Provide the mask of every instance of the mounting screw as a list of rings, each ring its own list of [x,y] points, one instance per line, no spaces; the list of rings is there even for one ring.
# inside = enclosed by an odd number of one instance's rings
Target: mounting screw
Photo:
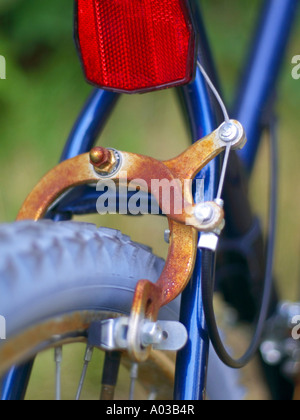
[[[142,345],[146,347],[150,345],[160,344],[163,340],[164,338],[163,331],[160,326],[156,323],[150,322],[146,322],[142,328],[141,337],[141,341]]]
[[[222,141],[227,142],[232,142],[236,140],[239,136],[239,129],[237,125],[233,122],[224,122],[226,123],[222,124],[219,130],[219,136]]]

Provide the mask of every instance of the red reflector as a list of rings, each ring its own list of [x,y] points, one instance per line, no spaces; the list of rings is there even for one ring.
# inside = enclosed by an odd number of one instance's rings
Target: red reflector
[[[187,2],[187,0],[77,0],[77,42],[86,78],[91,83],[102,88],[123,92],[140,92],[164,88],[188,83],[193,79],[195,58],[195,36]]]

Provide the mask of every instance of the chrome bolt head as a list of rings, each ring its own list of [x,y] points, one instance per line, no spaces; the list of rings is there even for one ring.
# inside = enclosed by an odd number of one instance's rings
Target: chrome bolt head
[[[202,203],[195,206],[194,214],[198,221],[202,224],[208,223],[212,221],[214,216],[214,210],[211,205],[210,205],[206,203]]]
[[[223,124],[221,126],[219,130],[219,136],[222,141],[227,142],[232,142],[236,140],[239,136],[239,129],[238,127],[234,122],[230,121],[231,122],[226,122]]]

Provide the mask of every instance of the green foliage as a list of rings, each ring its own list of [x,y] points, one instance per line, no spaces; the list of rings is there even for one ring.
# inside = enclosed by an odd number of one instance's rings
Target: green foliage
[[[10,37],[11,42],[15,44],[16,50],[26,52],[30,51],[38,45],[42,43],[55,48],[59,43],[69,39],[72,33],[72,18],[73,2],[70,0],[53,0],[49,1],[21,0],[8,1],[2,0],[0,7],[0,14],[2,23],[1,28],[2,33]]]

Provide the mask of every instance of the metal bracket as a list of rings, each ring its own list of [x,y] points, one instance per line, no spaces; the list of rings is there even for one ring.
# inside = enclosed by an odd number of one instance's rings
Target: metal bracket
[[[149,347],[155,350],[177,351],[184,347],[187,341],[188,337],[186,329],[181,323],[173,321],[163,321],[153,322],[145,320],[145,321],[141,323],[138,333],[140,347],[145,349]],[[122,318],[110,319],[92,323],[89,329],[88,336],[88,345],[92,347],[96,347],[106,351],[124,351],[129,349],[129,341],[128,334],[130,319],[129,317],[120,317]]]
[[[203,218],[203,211],[194,204],[192,192],[192,181],[197,173],[228,146],[228,142],[223,139],[221,127],[206,137],[197,142],[176,158],[166,161],[161,161],[145,156],[98,147],[94,148],[90,153],[81,155],[63,162],[50,171],[39,183],[26,200],[18,215],[18,220],[30,219],[37,220],[43,217],[51,205],[66,191],[73,187],[84,184],[94,184],[108,178],[120,184],[128,184],[142,179],[145,186],[145,192],[150,193],[154,196],[162,211],[168,218],[176,222],[190,226],[204,232],[210,232],[219,227],[224,219],[224,213],[222,207],[215,202],[206,203],[206,213],[211,215]],[[231,121],[236,129],[236,137],[231,143],[232,150],[243,147],[246,141],[245,133],[241,124],[236,121]],[[161,185],[165,181],[173,192],[174,200],[170,200],[170,194],[161,195]]]
[[[18,220],[40,219],[46,214],[47,210],[64,192],[73,187],[85,184],[95,184],[108,178],[119,184],[128,184],[137,180],[143,180],[145,191],[153,195],[163,213],[168,217],[170,234],[168,257],[163,271],[159,279],[155,284],[147,280],[140,280],[136,287],[127,332],[128,351],[132,359],[138,362],[147,359],[151,346],[142,346],[140,339],[140,329],[144,322],[156,322],[160,308],[175,299],[186,287],[192,275],[196,259],[198,232],[220,232],[224,224],[224,211],[219,202],[209,202],[195,205],[192,192],[192,181],[199,172],[214,158],[227,148],[229,139],[232,150],[242,148],[246,142],[245,132],[241,124],[236,121],[231,121],[231,132],[234,125],[234,139],[230,138],[228,127],[222,126],[209,135],[197,142],[176,158],[166,161],[161,161],[145,156],[103,148],[94,148],[90,153],[84,154],[63,162],[53,169],[44,177],[27,198],[18,215]],[[167,180],[174,190],[174,194],[181,203],[182,212],[178,212],[174,203],[170,203],[170,197],[163,198],[159,188],[153,186],[152,180],[160,182]],[[106,324],[106,328],[111,328],[110,324]]]

